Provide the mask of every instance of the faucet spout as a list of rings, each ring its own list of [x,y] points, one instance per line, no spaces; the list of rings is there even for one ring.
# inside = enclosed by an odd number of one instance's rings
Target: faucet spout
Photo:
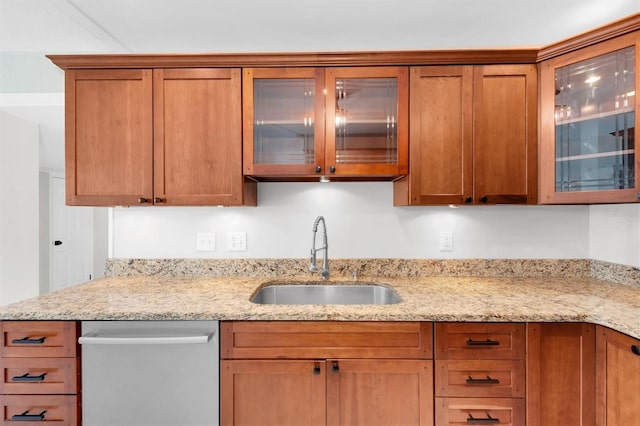
[[[324,251],[322,270],[321,271],[321,276],[323,280],[328,280],[329,276],[328,251],[328,244],[326,224],[325,220],[323,216],[318,216],[315,220],[313,225],[312,244],[309,271],[314,272],[318,270],[316,263],[317,263],[316,256],[318,251]],[[319,223],[322,223],[323,231],[322,245],[320,248],[316,248],[316,237]]]

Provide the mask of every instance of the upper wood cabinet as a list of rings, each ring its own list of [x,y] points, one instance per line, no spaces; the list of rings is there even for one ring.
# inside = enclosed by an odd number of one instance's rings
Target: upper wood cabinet
[[[242,174],[241,115],[241,78],[239,69],[195,69],[66,70],[66,158],[67,204],[102,206],[125,205],[232,205],[255,204],[255,183],[244,183]]]
[[[396,182],[394,188],[394,204],[399,205],[475,204],[536,204],[537,197],[537,74],[535,65],[493,65],[489,66],[439,66],[411,68],[410,85],[410,171],[408,177]]]
[[[408,69],[404,67],[347,67],[343,68],[265,68],[243,69],[244,175],[267,179],[317,178],[321,176],[343,178],[389,178],[406,174],[408,169]]]
[[[637,69],[639,61],[638,49],[640,37],[637,32],[625,35],[548,60],[541,63],[541,94],[540,203],[585,203],[638,202],[640,179],[637,172],[639,163],[638,157],[635,153],[635,136],[638,120],[635,112],[639,103],[635,93],[638,82]]]

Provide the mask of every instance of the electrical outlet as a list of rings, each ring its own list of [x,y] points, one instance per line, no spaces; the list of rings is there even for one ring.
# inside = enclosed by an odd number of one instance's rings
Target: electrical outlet
[[[215,251],[215,233],[209,232],[198,232],[196,236],[196,251]]]
[[[453,232],[451,231],[441,231],[440,234],[439,250],[442,251],[453,251]]]
[[[247,236],[246,232],[228,232],[227,235],[227,251],[247,251]]]

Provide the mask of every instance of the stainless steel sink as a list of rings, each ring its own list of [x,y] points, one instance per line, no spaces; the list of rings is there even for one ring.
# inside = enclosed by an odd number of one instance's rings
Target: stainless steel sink
[[[379,305],[400,303],[400,299],[392,289],[379,284],[359,282],[335,282],[331,284],[311,282],[307,283],[275,283],[267,285],[261,288],[251,297],[250,301],[259,304],[276,304],[280,305],[293,304],[315,304],[319,305],[326,304],[356,304]]]

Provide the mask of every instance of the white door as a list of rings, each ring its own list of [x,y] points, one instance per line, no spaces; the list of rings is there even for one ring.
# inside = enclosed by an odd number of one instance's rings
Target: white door
[[[88,281],[92,279],[93,263],[93,207],[70,207],[65,205],[65,182],[63,178],[51,177],[51,226],[50,230],[51,256],[51,273],[50,290],[53,291]]]

